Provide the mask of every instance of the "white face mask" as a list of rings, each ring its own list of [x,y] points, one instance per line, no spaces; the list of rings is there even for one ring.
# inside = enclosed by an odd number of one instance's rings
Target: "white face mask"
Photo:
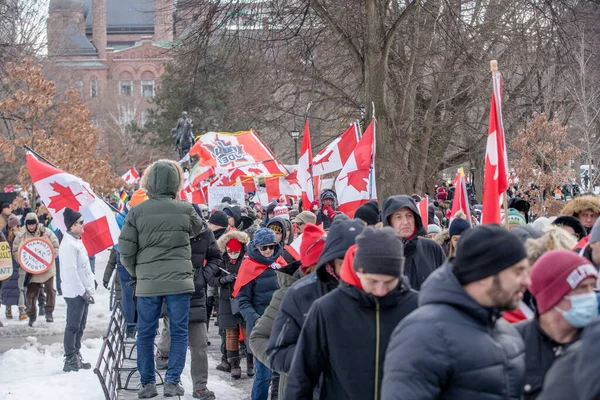
[[[239,257],[241,252],[237,252],[233,253],[229,252],[227,253],[230,258],[230,259],[235,260],[237,260]]]

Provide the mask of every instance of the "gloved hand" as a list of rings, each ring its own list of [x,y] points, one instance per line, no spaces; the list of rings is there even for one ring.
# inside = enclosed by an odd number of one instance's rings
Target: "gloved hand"
[[[103,281],[103,285],[105,289],[108,289],[109,282],[107,281]]]
[[[330,219],[331,219],[335,218],[336,214],[335,210],[330,206],[325,205],[322,209],[323,210],[323,214],[329,218]]]
[[[219,278],[219,282],[222,286],[223,285],[234,282],[236,278],[236,275],[234,274],[229,274]]]
[[[210,307],[214,307],[216,303],[216,301],[215,296],[211,296],[207,297],[207,306]]]
[[[88,302],[89,304],[91,297],[91,296],[89,292],[87,291],[81,296],[87,304]]]

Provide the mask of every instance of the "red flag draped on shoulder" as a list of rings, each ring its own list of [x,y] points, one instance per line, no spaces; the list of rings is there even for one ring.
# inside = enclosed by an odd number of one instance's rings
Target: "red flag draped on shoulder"
[[[335,183],[336,192],[338,196],[339,210],[353,219],[355,211],[363,204],[367,202],[371,199],[377,199],[375,183],[373,163],[375,138],[374,133],[374,122],[371,122],[344,166]]]
[[[490,109],[489,126],[486,150],[484,183],[482,209],[482,224],[492,223],[495,224],[501,224],[501,206],[503,193],[508,189],[508,182],[507,173],[508,169],[505,139],[502,120],[501,100],[502,98],[502,79],[496,65],[492,62],[492,70],[493,92]]]
[[[81,213],[85,224],[84,232],[81,236],[89,256],[113,246],[118,242],[120,231],[112,211],[108,205],[93,193],[88,183],[77,177],[41,161],[33,153],[28,152],[26,156],[27,160],[27,166],[33,182],[43,202],[52,216],[53,220],[63,233],[66,233],[63,214],[67,207]]]
[[[308,119],[306,119],[302,144],[300,156],[298,164],[297,175],[297,179],[302,191],[302,199],[303,205],[306,209],[315,199],[314,186],[312,170],[312,159],[313,161]]]

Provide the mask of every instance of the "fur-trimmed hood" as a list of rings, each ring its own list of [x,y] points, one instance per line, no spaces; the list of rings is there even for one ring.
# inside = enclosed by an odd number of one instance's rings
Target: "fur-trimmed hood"
[[[245,232],[233,230],[226,233],[219,238],[217,242],[218,246],[222,253],[226,252],[226,245],[230,240],[234,238],[238,240],[245,246],[250,240],[249,236]]]
[[[562,215],[577,217],[582,211],[590,209],[597,213],[600,213],[600,198],[594,195],[586,195],[577,197],[568,203],[567,204],[562,211],[561,214]]]
[[[450,239],[449,230],[450,229],[445,228],[438,234],[436,236],[434,240],[442,247],[448,243]]]
[[[161,159],[148,166],[144,172],[139,186],[147,191],[149,197],[160,196],[170,196],[174,198],[178,198],[184,182],[184,176],[183,171],[179,164],[173,160]]]

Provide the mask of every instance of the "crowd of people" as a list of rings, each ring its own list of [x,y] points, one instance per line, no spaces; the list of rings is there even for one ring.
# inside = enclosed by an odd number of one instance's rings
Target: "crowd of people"
[[[587,193],[568,202],[558,217],[532,217],[529,204],[524,198],[512,197],[502,225],[480,225],[477,205],[465,213],[451,215],[452,187],[438,187],[423,217],[419,212],[420,195],[397,195],[363,204],[351,218],[337,211],[336,193],[328,189],[306,207],[273,201],[264,209],[254,204],[237,204],[228,197],[215,209],[178,200],[184,173],[176,162],[160,160],[147,167],[139,187],[116,220],[122,230],[102,281],[105,286],[117,278],[127,327],[127,340],[137,342],[137,364],[140,377],[139,399],[157,397],[155,369],[165,370],[164,396],[183,396],[181,377],[190,348],[194,399],[215,399],[208,386],[208,326],[214,311],[220,336],[221,361],[216,367],[236,380],[244,374],[253,378],[251,399],[537,399],[595,399],[600,397],[600,385],[594,377],[595,343],[600,337],[596,288],[600,256],[600,198]],[[65,332],[65,372],[89,368],[79,354],[88,306],[95,293],[94,274],[80,236],[86,225],[78,212],[68,209],[64,211],[67,233],[60,239],[27,213],[21,229],[17,216],[5,215],[7,237],[14,250],[27,235],[45,235],[57,249],[62,279],[62,293],[67,302],[67,326]],[[51,319],[54,302],[53,272],[24,284],[17,267],[18,291],[27,293],[19,304],[34,323],[38,296],[44,292],[46,320]],[[155,346],[161,317],[164,325]]]

